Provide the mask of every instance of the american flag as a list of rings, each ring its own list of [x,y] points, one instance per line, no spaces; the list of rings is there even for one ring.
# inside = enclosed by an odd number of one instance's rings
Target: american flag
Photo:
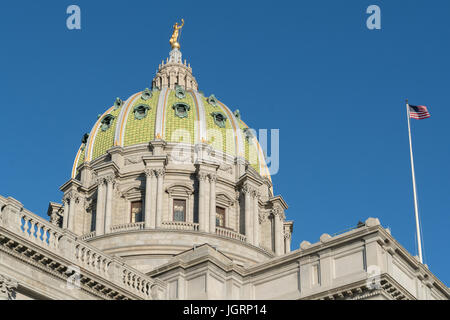
[[[410,118],[417,119],[423,119],[428,118],[431,116],[429,112],[428,111],[426,106],[420,106],[408,105],[409,109]]]

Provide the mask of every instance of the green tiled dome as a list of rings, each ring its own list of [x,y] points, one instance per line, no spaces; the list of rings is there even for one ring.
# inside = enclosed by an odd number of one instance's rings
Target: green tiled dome
[[[264,177],[269,175],[262,150],[256,139],[249,138],[246,133],[247,125],[232,113],[228,107],[214,97],[208,98],[197,91],[189,90],[164,88],[160,90],[146,90],[135,94],[130,97],[119,106],[115,104],[99,117],[91,131],[86,142],[81,145],[76,157],[71,175],[74,179],[77,174],[77,169],[84,161],[89,162],[97,159],[106,154],[108,149],[114,146],[126,147],[146,143],[159,138],[164,140],[168,143],[185,143],[193,145],[201,142],[210,144],[212,148],[232,156],[241,156],[248,160],[253,168]]]

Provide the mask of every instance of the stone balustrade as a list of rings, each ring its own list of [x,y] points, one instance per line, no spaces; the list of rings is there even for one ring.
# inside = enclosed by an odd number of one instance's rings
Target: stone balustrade
[[[145,223],[143,222],[133,222],[135,223],[130,223],[112,226],[111,231],[112,232],[129,231],[136,230],[140,230],[144,229],[145,225]]]
[[[164,221],[162,224],[162,228],[166,229],[177,230],[187,230],[198,231],[199,229],[199,224],[195,223],[179,221]]]
[[[91,233],[83,234],[85,235],[81,236],[81,240],[85,241],[95,237],[96,236],[96,232],[94,231],[89,232]]]
[[[234,239],[244,242],[246,241],[246,239],[245,235],[235,232],[233,230],[221,227],[217,227],[216,225],[216,230],[215,230],[217,235]]]
[[[163,298],[166,288],[165,284],[161,281],[152,279],[146,275],[126,265],[119,257],[107,255],[69,231],[56,226],[23,208],[20,202],[12,198],[8,198],[0,214],[0,231],[4,229],[14,234],[18,240],[23,239],[23,245],[28,246],[27,241],[41,248],[57,254],[62,257],[68,260],[70,263],[64,266],[65,271],[76,267],[80,269],[80,279],[87,279],[93,276],[84,272],[92,270],[92,274],[98,274],[102,280],[109,281],[122,289],[126,293],[131,293],[133,297],[139,297],[143,299],[148,299]],[[84,236],[92,236],[96,235],[91,233]],[[56,263],[62,265],[63,261]]]

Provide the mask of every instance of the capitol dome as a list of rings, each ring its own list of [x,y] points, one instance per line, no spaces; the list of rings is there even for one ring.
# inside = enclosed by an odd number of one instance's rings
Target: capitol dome
[[[167,59],[162,61],[150,86],[124,99],[116,98],[113,105],[99,115],[90,133],[84,135],[72,168],[71,179],[60,188],[64,193],[62,206],[50,203],[49,213],[52,222],[60,225],[106,253],[121,257],[130,265],[144,272],[149,272],[185,251],[206,243],[215,248],[239,265],[251,265],[289,252],[293,222],[285,219],[286,204],[281,196],[274,196],[272,182],[262,149],[254,132],[242,121],[238,110],[233,111],[213,94],[202,94],[188,62],[183,62],[179,44],[171,40],[172,48]]]
[[[154,139],[161,139],[170,144],[180,144],[195,145],[201,143],[209,144],[213,150],[220,153],[224,157],[241,157],[246,159],[250,164],[261,176],[270,178],[263,151],[252,131],[241,119],[239,110],[231,111],[229,107],[219,100],[212,94],[206,97],[198,88],[198,84],[192,74],[192,68],[185,62],[181,64],[181,52],[176,49],[170,53],[170,57],[159,65],[159,69],[152,83],[152,89],[147,88],[132,95],[125,100],[117,98],[113,105],[100,115],[89,134],[85,136],[75,158],[72,173],[72,178],[76,178],[79,173],[78,167],[85,162],[90,162],[107,155],[107,150],[114,146],[127,147],[143,144],[147,144]]]

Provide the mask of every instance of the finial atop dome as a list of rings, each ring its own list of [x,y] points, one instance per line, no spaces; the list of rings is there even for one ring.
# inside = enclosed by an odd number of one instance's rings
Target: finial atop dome
[[[179,50],[180,46],[178,39],[181,34],[181,29],[184,25],[184,18],[180,26],[177,22],[173,27],[173,33],[169,41],[171,45],[172,49],[169,54],[169,56],[166,60],[166,62],[162,61],[152,82],[152,88],[157,88],[161,89],[166,87],[174,90],[177,85],[182,87],[186,90],[191,90],[198,91],[198,85],[192,73],[192,69],[189,64],[187,64],[185,60],[183,65],[181,51]]]
[[[181,35],[181,30],[184,25],[184,19],[181,19],[182,22],[181,25],[178,25],[178,22],[175,23],[173,27],[173,32],[171,37],[169,41],[171,45],[172,49],[180,49],[180,45],[178,42],[179,32]]]

